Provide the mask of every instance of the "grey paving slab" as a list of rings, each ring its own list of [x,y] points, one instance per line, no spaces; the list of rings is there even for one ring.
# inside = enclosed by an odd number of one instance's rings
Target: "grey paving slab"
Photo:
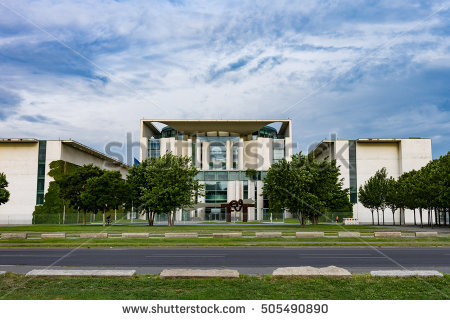
[[[162,279],[179,279],[200,278],[239,278],[239,273],[237,270],[225,269],[165,269],[161,272],[160,277]]]
[[[125,277],[132,276],[136,274],[136,270],[100,270],[102,269],[96,270],[78,270],[56,269],[34,269],[25,274],[27,277],[38,276],[68,276],[72,277],[77,276],[89,276],[112,277]]]
[[[372,271],[371,270],[370,275],[376,277],[412,277],[416,276],[425,277],[443,277],[443,274],[435,270],[375,270],[377,271]]]
[[[291,276],[314,277],[318,277],[322,276],[327,277],[336,277],[343,278],[341,277],[347,278],[353,275],[346,269],[334,266],[330,266],[321,268],[317,268],[309,266],[303,266],[301,267],[290,267],[278,268],[273,271],[272,275],[279,277]]]

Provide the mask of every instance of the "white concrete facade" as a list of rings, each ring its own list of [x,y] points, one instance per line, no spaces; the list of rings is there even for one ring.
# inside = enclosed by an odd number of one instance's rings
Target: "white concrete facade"
[[[183,216],[180,211],[176,216],[178,220],[223,220],[225,208],[221,209],[220,205],[231,201],[242,199],[255,204],[255,208],[249,207],[248,212],[248,220],[262,220],[269,209],[264,207],[264,201],[262,196],[263,178],[273,162],[280,158],[290,159],[292,155],[292,120],[141,120],[141,153],[141,162],[150,156],[160,156],[171,151],[175,155],[186,155],[191,158],[194,165],[201,171],[199,177],[200,182],[206,185],[206,196],[199,199],[200,205],[194,210]],[[247,169],[255,169],[257,173],[256,180],[250,179],[244,174]],[[280,126],[278,130],[271,126],[274,122]],[[278,152],[274,153],[275,144],[277,140]],[[165,127],[158,130],[157,125]]]
[[[7,189],[10,193],[10,199],[6,204],[0,205],[0,224],[32,224],[32,214],[38,201],[39,140],[33,139],[0,139],[0,172],[5,173],[9,185]],[[128,169],[127,165],[72,140],[45,140],[45,162],[42,162],[44,175],[40,177],[43,183],[43,188],[41,194],[45,194],[48,190],[49,184],[53,179],[47,175],[50,169],[49,165],[52,161],[61,160],[80,166],[87,164],[93,164],[105,170],[119,170],[125,179]]]
[[[410,139],[368,139],[346,140],[324,140],[311,152],[316,159],[321,160],[327,157],[330,159],[336,159],[337,165],[339,165],[344,184],[344,188],[351,188],[356,191],[378,170],[385,167],[389,176],[397,178],[402,174],[414,169],[418,170],[432,160],[432,144],[430,139],[408,138]],[[356,202],[353,206],[353,217],[358,219],[363,223],[372,223],[372,216],[370,210],[366,208],[358,201],[356,196]],[[414,219],[412,211],[408,209],[401,213],[398,209],[394,217],[396,222],[400,221],[408,223],[412,223]],[[392,224],[392,214],[389,208],[385,212],[385,223]],[[351,182],[351,176],[356,177],[356,184]],[[355,165],[352,167],[352,160]],[[375,222],[377,219],[375,214]]]

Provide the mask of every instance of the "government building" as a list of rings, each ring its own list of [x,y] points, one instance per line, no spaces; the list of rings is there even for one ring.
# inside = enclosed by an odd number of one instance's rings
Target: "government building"
[[[7,189],[10,193],[10,198],[8,202],[0,206],[0,224],[32,224],[33,214],[36,205],[42,205],[44,201],[44,196],[48,190],[49,184],[53,179],[48,174],[50,169],[49,165],[52,161],[61,160],[80,166],[87,164],[93,164],[105,170],[119,170],[125,179],[128,171],[128,166],[117,160],[73,140],[40,140],[28,138],[26,139],[0,139],[0,172],[5,173],[9,185]]]
[[[248,208],[248,221],[269,219],[270,215],[268,202],[262,195],[263,181],[270,166],[279,159],[285,159],[290,160],[292,153],[292,120],[141,120],[141,131],[140,136],[141,152],[140,156],[141,162],[149,157],[158,157],[169,152],[175,155],[191,157],[193,163],[200,171],[197,178],[205,185],[205,196],[199,198],[199,203],[196,207],[177,211],[174,221],[226,221],[226,210],[222,205],[234,200],[242,199],[253,206]],[[233,221],[242,221],[241,212],[233,212]],[[253,175],[247,175],[247,169],[252,169],[257,172]]]
[[[364,183],[380,169],[385,167],[388,175],[397,178],[402,174],[414,169],[418,170],[432,160],[432,144],[431,139],[410,138],[408,139],[368,139],[346,140],[324,140],[315,147],[316,148],[310,152],[317,160],[321,160],[327,157],[330,159],[335,159],[340,168],[341,176],[343,178],[344,188],[350,188],[350,200],[353,205],[353,217],[364,223],[372,223],[372,216],[370,210],[362,205],[358,200],[358,190]],[[397,211],[395,217],[396,224],[400,221],[403,223],[414,223],[414,217],[411,210]],[[392,225],[392,214],[388,207],[385,211],[385,222]]]

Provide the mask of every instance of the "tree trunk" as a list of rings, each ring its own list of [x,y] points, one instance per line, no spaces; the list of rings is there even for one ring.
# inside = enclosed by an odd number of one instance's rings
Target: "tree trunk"
[[[103,212],[103,227],[107,226],[106,225],[106,209],[104,209]]]
[[[375,210],[371,209],[372,219],[372,223],[374,226],[374,211]]]
[[[379,210],[377,207],[377,224],[380,225],[379,216]]]
[[[117,221],[117,208],[114,209],[115,217],[114,221]]]
[[[395,225],[395,210],[392,210],[393,220],[393,225]]]
[[[432,229],[433,227],[433,219],[432,210],[431,212],[429,207],[428,209],[429,223],[431,227]]]
[[[383,225],[385,225],[385,209],[382,209],[382,215],[383,221]]]
[[[86,225],[86,210],[84,210],[83,213],[83,225]]]
[[[64,202],[63,211],[63,224],[65,224],[66,210],[66,206]]]
[[[170,212],[168,215],[168,226],[173,226],[174,224],[174,216],[173,212]]]
[[[414,207],[414,225],[417,225],[416,220],[416,211]]]
[[[152,212],[147,215],[148,217],[148,222],[149,226],[153,226],[154,224],[154,213]]]
[[[422,208],[419,208],[420,220],[421,224],[421,228],[423,228],[423,221],[422,212]]]

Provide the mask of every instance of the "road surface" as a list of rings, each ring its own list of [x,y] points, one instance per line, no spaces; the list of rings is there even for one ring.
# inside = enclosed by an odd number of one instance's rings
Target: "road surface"
[[[241,273],[258,274],[271,273],[276,267],[293,266],[308,266],[321,267],[333,265],[347,268],[355,272],[365,272],[377,269],[435,269],[450,273],[450,248],[344,248],[287,248],[279,247],[269,248],[265,247],[251,248],[202,248],[80,248],[76,249],[64,248],[0,248],[0,270],[19,272],[25,272],[35,267],[54,267],[90,268],[136,269],[141,273],[156,273],[165,268],[219,268],[224,267],[238,269]]]

